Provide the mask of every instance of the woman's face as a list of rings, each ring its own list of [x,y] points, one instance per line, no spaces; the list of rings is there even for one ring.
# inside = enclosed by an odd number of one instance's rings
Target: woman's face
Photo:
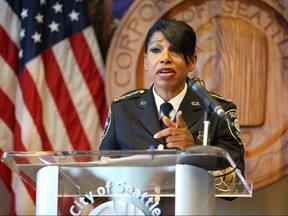
[[[173,46],[166,40],[161,32],[155,32],[152,36],[148,45],[147,53],[145,53],[144,62],[144,68],[148,73],[149,77],[154,84],[156,92],[161,96],[169,95],[174,97],[178,94],[183,90],[188,73],[194,69],[197,60],[196,56],[189,60],[189,64],[186,63],[183,55],[178,48]]]

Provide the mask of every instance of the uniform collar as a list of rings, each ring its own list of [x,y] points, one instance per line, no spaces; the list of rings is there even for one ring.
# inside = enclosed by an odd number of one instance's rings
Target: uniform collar
[[[175,116],[185,95],[187,91],[187,85],[185,82],[185,85],[182,91],[177,95],[169,101],[168,102],[172,104],[173,108],[169,115],[170,119],[174,119]],[[154,85],[153,86],[153,93],[155,100],[156,107],[158,112],[159,119],[161,119],[163,116],[163,114],[160,109],[160,105],[165,102],[160,96],[156,93]]]

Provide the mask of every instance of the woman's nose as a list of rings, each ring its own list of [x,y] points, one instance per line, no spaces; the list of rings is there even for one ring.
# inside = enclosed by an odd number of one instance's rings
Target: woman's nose
[[[171,61],[169,50],[163,50],[160,62],[166,64],[166,63],[170,63]]]

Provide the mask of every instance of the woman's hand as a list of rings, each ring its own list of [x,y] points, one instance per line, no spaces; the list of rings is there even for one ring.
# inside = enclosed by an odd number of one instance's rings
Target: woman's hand
[[[195,140],[191,133],[190,132],[185,122],[182,117],[182,111],[178,111],[176,115],[176,123],[172,121],[168,118],[165,116],[162,118],[163,122],[168,128],[162,130],[157,133],[153,136],[156,139],[163,138],[161,137],[166,137],[166,146],[169,148],[178,148],[183,149],[195,145]]]

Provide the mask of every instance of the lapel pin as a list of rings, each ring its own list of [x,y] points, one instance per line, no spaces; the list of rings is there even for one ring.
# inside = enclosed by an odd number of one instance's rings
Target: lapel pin
[[[198,101],[193,101],[191,102],[192,106],[200,106],[200,102]]]

